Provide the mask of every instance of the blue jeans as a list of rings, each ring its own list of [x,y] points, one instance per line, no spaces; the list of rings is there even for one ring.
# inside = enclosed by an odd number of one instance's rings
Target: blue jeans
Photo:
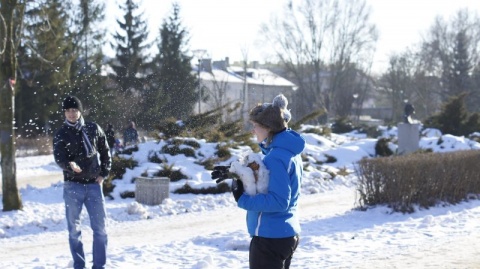
[[[106,251],[108,240],[106,230],[106,213],[105,202],[101,185],[96,183],[86,184],[65,181],[63,197],[65,202],[66,215],[69,237],[70,250],[73,258],[75,269],[85,268],[85,256],[81,239],[80,220],[80,215],[84,204],[90,219],[90,225],[93,231],[93,269],[101,268],[105,268],[106,260]]]

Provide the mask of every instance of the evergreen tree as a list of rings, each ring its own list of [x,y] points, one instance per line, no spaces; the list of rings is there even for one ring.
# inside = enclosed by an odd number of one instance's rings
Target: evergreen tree
[[[452,95],[458,95],[461,93],[466,92],[470,93],[466,103],[468,110],[471,111],[478,106],[478,99],[477,92],[471,92],[472,87],[472,78],[470,74],[473,70],[472,61],[470,57],[468,49],[470,45],[469,38],[465,31],[459,31],[456,36],[456,40],[453,58],[452,84],[451,87]]]
[[[159,53],[156,57],[154,62],[159,73],[155,77],[159,88],[156,92],[156,97],[153,102],[158,102],[166,99],[166,103],[161,107],[150,105],[152,112],[158,111],[163,117],[173,117],[179,119],[184,119],[191,114],[197,99],[196,87],[197,79],[192,73],[191,58],[187,56],[185,50],[188,40],[188,32],[182,25],[180,14],[180,7],[177,2],[172,5],[172,14],[162,24],[160,31],[160,42],[158,46]]]
[[[469,100],[468,104],[469,108],[472,111],[476,112],[480,112],[480,106],[479,108],[478,104],[480,101],[480,64],[473,68],[472,77],[472,89],[471,93],[476,98],[471,98],[474,100]],[[475,103],[476,105],[473,109],[470,105],[471,103]]]
[[[126,0],[125,4],[120,6],[120,9],[124,11],[123,21],[116,20],[122,32],[117,31],[114,37],[116,44],[111,46],[116,50],[116,58],[112,61],[111,66],[115,72],[116,76],[115,78],[123,92],[129,91],[133,92],[140,91],[142,87],[142,77],[146,77],[146,71],[149,64],[146,54],[146,50],[150,48],[151,44],[147,43],[148,33],[147,23],[143,18],[143,13],[137,14],[139,7],[133,0]]]
[[[73,62],[71,70],[73,83],[71,93],[80,97],[81,100],[85,100],[84,109],[88,110],[91,119],[104,125],[111,120],[105,117],[116,117],[113,102],[113,94],[111,89],[103,87],[106,83],[106,79],[101,74],[103,59],[102,47],[105,42],[105,30],[100,26],[104,19],[104,15],[105,5],[96,0],[80,0],[78,8],[74,8],[73,16],[74,17],[72,34],[75,54],[78,58]]]
[[[26,17],[25,28],[28,39],[19,50],[20,76],[19,82],[22,90],[18,92],[17,105],[18,109],[16,118],[20,133],[27,134],[36,134],[43,131],[53,121],[58,121],[59,99],[63,96],[70,86],[70,68],[74,58],[72,42],[68,37],[68,29],[70,18],[66,11],[70,1],[50,0],[30,6],[25,12]]]
[[[440,129],[443,134],[450,134],[456,136],[466,136],[471,134],[472,130],[478,130],[479,127],[478,122],[478,115],[475,114],[471,115],[468,112],[465,105],[465,99],[468,93],[464,93],[450,98],[450,100],[443,105],[441,111],[437,114],[429,118],[425,122],[425,126],[427,127]]]
[[[453,96],[457,96],[463,92],[469,92],[469,96],[466,102],[469,111],[478,111],[478,102],[480,98],[480,89],[476,87],[473,79],[472,74],[479,64],[480,55],[478,50],[480,43],[479,35],[480,31],[479,25],[480,19],[477,15],[467,9],[461,9],[456,14],[449,22],[439,17],[436,19],[423,43],[420,57],[423,59],[423,70],[431,77],[436,76],[440,78],[442,84],[437,87],[437,92],[440,96],[443,102]]]

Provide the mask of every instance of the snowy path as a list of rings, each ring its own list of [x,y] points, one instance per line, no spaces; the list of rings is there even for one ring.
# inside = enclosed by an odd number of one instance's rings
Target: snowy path
[[[355,198],[351,188],[341,188],[314,195],[304,195],[300,201],[303,232],[300,246],[295,255],[292,268],[300,268],[295,266],[295,259],[302,260],[302,268],[463,268],[480,268],[480,202],[472,202],[470,209],[442,208],[431,209],[427,214],[384,214],[385,208],[374,209],[364,212],[352,210]],[[248,246],[249,240],[245,230],[245,212],[235,207],[225,207],[214,210],[168,216],[147,220],[113,222],[109,227],[109,248],[113,254],[109,255],[109,268],[186,268],[190,269],[209,268],[248,268]],[[0,243],[0,268],[68,268],[70,261],[66,230],[10,237]],[[91,257],[90,249],[92,236],[88,227],[83,228],[87,257]],[[452,232],[451,226],[458,228]]]
[[[31,176],[33,175],[25,176],[23,175],[17,176],[17,188],[19,189],[24,188],[28,185],[39,188],[49,187],[52,184],[56,183],[63,180],[63,175],[57,172],[55,173],[44,175],[39,175]],[[0,194],[2,194],[2,181],[0,176]]]
[[[128,268],[124,262],[117,265],[119,259],[128,259],[137,254],[137,249],[149,248],[152,256],[161,256],[167,260],[162,260],[162,264],[170,264],[166,268],[176,265],[180,268],[193,268],[191,267],[182,267],[181,259],[177,253],[183,246],[187,247],[198,236],[212,238],[231,237],[231,234],[238,234],[239,242],[226,242],[226,248],[242,249],[242,253],[248,261],[247,250],[249,240],[245,230],[245,211],[235,207],[229,207],[216,210],[162,217],[152,220],[129,221],[115,223],[109,227],[109,248],[121,248],[125,257],[111,257],[111,266],[118,268]],[[56,260],[61,260],[69,257],[66,231],[59,232],[48,232],[10,238],[2,242],[2,250],[0,254],[0,267],[13,266],[20,256],[25,261],[25,265],[31,265],[32,268],[44,259],[48,259],[45,264],[54,265]],[[327,195],[318,195],[314,196],[304,196],[302,203],[302,216],[311,218],[317,214],[318,205],[331,203],[332,196]],[[83,232],[84,241],[86,246],[91,246],[91,231],[84,227]],[[142,264],[142,268],[157,268],[159,263],[154,263],[158,265],[151,267]],[[344,209],[348,211],[351,206],[345,202]],[[170,249],[167,255],[161,254],[164,249]],[[214,252],[206,251],[206,257]],[[179,250],[172,252],[172,248],[177,248]],[[63,267],[48,267],[44,268],[65,268]],[[128,263],[133,266],[140,265]],[[48,245],[42,244],[46,241]],[[145,249],[142,250],[144,256]]]

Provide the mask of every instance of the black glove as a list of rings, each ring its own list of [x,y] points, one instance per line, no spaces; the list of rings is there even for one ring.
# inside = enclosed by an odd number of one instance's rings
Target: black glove
[[[216,183],[219,183],[223,181],[228,178],[232,178],[231,177],[229,173],[230,166],[215,166],[214,169],[211,174],[211,177],[214,181],[216,178]]]
[[[244,188],[243,183],[241,180],[233,180],[232,183],[232,193],[236,202],[238,202],[239,198],[241,197],[244,192]]]

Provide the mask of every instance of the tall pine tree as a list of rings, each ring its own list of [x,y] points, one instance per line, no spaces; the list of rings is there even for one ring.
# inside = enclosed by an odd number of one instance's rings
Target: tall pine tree
[[[28,38],[23,42],[18,54],[20,66],[20,77],[19,82],[22,90],[18,92],[18,97],[16,101],[18,109],[16,117],[20,134],[39,134],[53,122],[58,121],[59,100],[68,90],[71,84],[70,69],[72,63],[75,59],[72,42],[68,37],[70,17],[66,11],[69,1],[50,0],[35,3],[35,5],[28,5],[25,14],[25,34]]]
[[[172,14],[162,24],[160,31],[160,42],[158,46],[159,52],[154,62],[158,68],[157,83],[159,86],[159,93],[163,94],[162,99],[168,101],[157,111],[164,117],[174,117],[178,119],[184,119],[191,114],[197,100],[196,85],[197,81],[195,76],[192,72],[192,68],[190,63],[191,57],[187,56],[186,51],[188,39],[188,32],[182,25],[180,15],[180,7],[178,3],[172,4]],[[159,98],[155,100],[158,102]]]
[[[105,30],[101,25],[104,20],[105,5],[97,0],[80,0],[77,8],[73,8],[73,27],[71,35],[74,40],[74,51],[77,58],[75,62],[73,62],[71,70],[73,83],[71,93],[80,97],[80,99],[85,101],[84,108],[88,110],[90,118],[100,123],[104,126],[110,119],[105,117],[115,117],[115,111],[113,101],[113,95],[112,91],[105,87],[106,80],[101,74],[103,59],[102,47],[105,42]]]
[[[471,91],[471,87],[473,82],[472,79],[471,74],[473,70],[473,66],[472,61],[470,57],[468,49],[470,46],[470,37],[465,33],[467,32],[463,30],[456,33],[454,53],[453,57],[452,80],[451,78],[452,83],[450,89],[452,96],[456,96],[460,94],[465,92],[470,93],[469,97],[466,100],[467,107],[469,111],[474,111],[478,106],[478,100],[477,91]]]
[[[119,118],[126,127],[127,122],[133,121],[137,121],[139,115],[143,113],[145,109],[138,105],[142,103],[144,89],[147,85],[146,80],[148,69],[151,64],[147,55],[148,51],[152,44],[148,43],[148,29],[146,21],[143,17],[143,12],[139,12],[139,5],[132,0],[126,0],[124,4],[119,7],[124,11],[123,20],[117,20],[120,29],[116,32],[112,46],[116,52],[115,58],[111,61],[110,65],[115,73],[111,78],[115,81],[116,85],[115,101],[117,109],[121,108],[119,112]]]
[[[116,51],[116,57],[111,65],[116,75],[116,80],[124,92],[129,91],[133,92],[140,91],[142,84],[142,77],[146,77],[146,72],[149,63],[147,55],[147,51],[152,45],[147,43],[148,33],[148,27],[146,21],[143,17],[143,13],[139,13],[139,5],[132,0],[126,0],[125,4],[120,6],[120,9],[124,11],[123,21],[116,20],[121,30],[116,32],[114,36],[115,43],[113,46]]]

